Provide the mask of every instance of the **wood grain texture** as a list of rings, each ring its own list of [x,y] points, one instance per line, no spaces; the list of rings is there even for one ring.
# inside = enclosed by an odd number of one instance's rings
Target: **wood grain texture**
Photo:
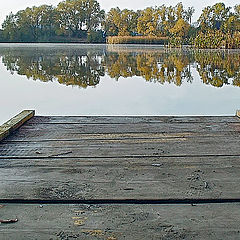
[[[240,199],[240,134],[240,119],[236,117],[34,117],[0,143],[0,202],[25,202],[21,205],[13,204],[0,205],[0,214],[2,219],[19,218],[17,223],[6,225],[1,224],[0,239],[21,239],[104,239],[108,240],[137,239],[161,239],[165,240],[194,239],[240,239],[240,218],[239,203],[219,204],[213,203],[217,201]],[[126,204],[134,200],[143,201],[148,200],[163,201],[174,203],[185,200],[196,201],[207,199],[211,204],[192,205]],[[68,205],[62,204],[64,200],[68,201],[93,200],[125,201],[125,204],[82,204]],[[40,205],[39,200],[52,202],[52,205]],[[26,204],[26,200],[39,202],[38,205]],[[61,204],[54,204],[61,200]]]
[[[24,110],[19,114],[14,117],[2,125],[0,127],[0,141],[1,141],[12,133],[21,126],[27,121],[33,117],[35,113],[35,111],[31,110]]]
[[[51,124],[32,124],[28,122],[6,140],[24,140],[33,141],[57,139],[62,140],[90,138],[110,138],[131,138],[131,139],[140,137],[143,138],[170,137],[179,137],[184,136],[188,137],[197,136],[216,136],[216,137],[224,135],[238,135],[240,131],[240,121],[233,123],[177,123],[173,124],[165,123],[152,123],[122,124]]]
[[[31,142],[3,142],[0,146],[0,157],[13,157],[17,156],[28,157],[52,157],[56,156],[69,157],[122,157],[126,156],[131,157],[158,156],[207,156],[211,155],[214,156],[223,155],[227,156],[231,155],[236,156],[240,156],[240,152],[239,148],[240,140],[239,136],[233,136],[229,135],[224,137],[213,137],[215,136],[204,138],[196,137],[189,138],[185,137],[181,138],[134,139],[129,138],[127,139],[119,139],[115,140],[109,139],[94,140],[96,139],[69,141],[53,141]]]
[[[226,199],[239,198],[240,194],[240,188],[239,184],[240,178],[240,157],[174,157],[168,158],[155,157],[151,158],[111,158],[93,159],[95,158],[63,159],[54,158],[46,159],[0,159],[0,177],[1,175],[0,199],[37,199],[54,200],[59,199],[63,200],[102,199],[152,199],[156,200],[160,199],[217,199],[222,198]]]
[[[115,117],[107,116],[36,116],[28,123],[35,124],[40,124],[38,123],[45,124],[120,124],[143,123],[225,123],[235,123],[240,121],[236,116],[113,116]]]
[[[105,239],[108,240],[123,240],[127,239],[136,240],[142,239],[163,240],[178,240],[182,239],[187,240],[210,240],[223,239],[234,240],[240,238],[239,228],[240,222],[240,217],[239,204],[230,204],[192,205],[41,205],[21,205],[11,204],[3,206],[0,210],[1,218],[5,219],[18,217],[19,221],[13,224],[2,224],[0,229],[1,239],[20,239],[36,239],[40,240],[51,239],[66,240],[66,239],[89,240]]]
[[[198,199],[239,198],[240,194],[239,182],[240,178],[240,153],[239,149],[240,139],[239,135],[240,127],[240,120],[236,117],[115,117],[34,117],[5,140],[0,143],[0,174],[1,178],[0,199],[70,199],[74,200],[83,199]]]

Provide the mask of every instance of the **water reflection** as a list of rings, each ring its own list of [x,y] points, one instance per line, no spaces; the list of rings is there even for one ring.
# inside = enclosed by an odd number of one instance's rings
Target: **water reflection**
[[[155,47],[130,47],[108,46],[110,47],[102,46],[94,47],[86,46],[64,47],[59,46],[55,48],[27,47],[18,48],[0,47],[0,56],[2,56],[2,61],[6,68],[13,73],[24,75],[29,79],[45,81],[57,81],[61,84],[76,86],[83,88],[90,86],[96,86],[101,81],[101,77],[107,75],[117,80],[121,77],[126,77],[140,76],[147,81],[161,84],[170,83],[181,86],[183,82],[191,83],[194,81],[193,74],[193,70],[196,69],[203,83],[211,85],[215,87],[221,87],[225,85],[229,85],[240,86],[240,52],[226,51],[217,51],[167,50]]]
[[[202,52],[195,52],[195,60],[197,64],[197,70],[204,84],[209,84],[215,87],[221,87],[225,85],[229,85],[231,84],[235,86],[240,86],[240,52],[234,52],[236,53],[221,51],[223,52],[209,52],[206,51]]]
[[[191,74],[191,69],[190,65],[192,62],[192,52],[168,51],[156,51],[148,50],[150,51],[128,52],[112,52],[107,55],[104,60],[105,68],[110,77],[117,79],[120,77],[124,77],[141,76],[147,81],[153,82],[157,82],[162,84],[167,83],[173,83],[179,87],[185,79],[188,82],[192,82],[193,78]]]
[[[22,48],[20,49],[4,49],[0,50],[0,54],[3,56],[2,61],[8,70],[12,73],[16,73],[20,75],[25,75],[28,79],[39,80],[46,82],[56,80],[61,84],[70,85],[75,85],[84,88],[97,85],[100,81],[100,77],[105,75],[104,67],[101,63],[101,60],[104,54],[104,51],[88,51],[84,48],[79,51],[65,50],[56,51],[58,50],[45,49],[47,48],[41,49],[30,48],[28,49]]]

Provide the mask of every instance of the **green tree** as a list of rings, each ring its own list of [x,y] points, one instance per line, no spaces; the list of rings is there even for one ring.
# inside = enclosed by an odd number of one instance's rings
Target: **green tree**
[[[100,9],[100,4],[95,0],[84,0],[85,10],[86,18],[85,23],[86,29],[88,33],[91,31],[97,30],[100,26],[105,16],[105,11]]]
[[[104,18],[104,11],[100,9],[100,6],[98,2],[94,0],[65,0],[67,1],[60,2],[57,7],[58,16],[59,32],[57,33],[75,37],[80,37],[84,35],[84,31],[88,33],[92,31],[97,30],[100,26]]]
[[[57,28],[56,22],[57,18],[57,14],[56,9],[52,6],[47,5],[43,5],[38,8],[39,20],[40,35],[40,39],[48,39],[54,36],[56,32]]]
[[[62,34],[75,37],[80,37],[85,23],[86,19],[85,5],[83,0],[65,0],[67,1],[60,2],[57,7],[57,20],[59,27],[59,29],[58,34]]]
[[[3,36],[10,41],[24,41],[31,42],[29,41],[37,42],[40,38],[44,36],[48,37],[54,34],[55,30],[55,26],[54,22],[55,14],[53,6],[42,5],[44,6],[28,8],[24,10],[18,11],[15,15],[11,13],[11,14],[7,16],[2,26],[3,28]]]
[[[3,23],[2,26],[3,30],[2,34],[4,39],[6,39],[10,41],[10,42],[15,41],[17,40],[19,36],[18,31],[17,20],[17,16],[15,15],[11,12],[10,14],[6,16],[6,18]]]

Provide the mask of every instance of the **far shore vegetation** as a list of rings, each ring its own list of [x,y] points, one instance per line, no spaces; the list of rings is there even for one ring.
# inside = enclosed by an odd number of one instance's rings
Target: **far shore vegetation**
[[[193,7],[189,7],[185,8],[181,2],[174,6],[168,6],[162,5],[135,11],[127,9],[112,8],[108,13],[104,11],[96,0],[66,0],[59,3],[56,7],[47,5],[43,5],[38,7],[27,8],[16,13],[10,13],[4,21],[0,30],[0,42],[33,42],[86,43],[130,44],[160,44],[171,47],[180,47],[183,45],[190,45],[196,48],[207,49],[236,49],[240,48],[240,4],[233,6],[227,6],[223,3],[217,3],[212,6],[208,6],[204,8],[197,22],[192,22],[193,15],[195,11]]]

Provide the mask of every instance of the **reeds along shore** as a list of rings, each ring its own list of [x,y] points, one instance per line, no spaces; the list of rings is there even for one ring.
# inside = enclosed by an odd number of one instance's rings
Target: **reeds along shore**
[[[109,36],[111,37],[107,37],[106,42],[108,44],[155,44],[164,45],[168,43],[168,37],[164,37],[148,36]]]

